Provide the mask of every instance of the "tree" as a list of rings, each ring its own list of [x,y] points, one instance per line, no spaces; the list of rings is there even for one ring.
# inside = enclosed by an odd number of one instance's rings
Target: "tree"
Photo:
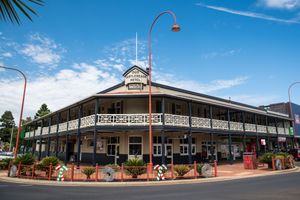
[[[15,125],[14,118],[11,111],[5,111],[1,117],[0,120],[1,126],[5,128],[10,128]]]
[[[35,118],[36,119],[40,117],[44,116],[52,112],[48,109],[48,108],[46,104],[42,104],[40,108],[35,115],[34,119]]]
[[[0,137],[3,142],[10,142],[11,132],[13,127],[13,135],[16,132],[14,118],[11,111],[5,111],[2,115],[0,119],[1,126],[0,131]]]
[[[26,1],[28,1],[25,3],[24,0],[6,0],[0,0],[0,20],[3,21],[10,21],[11,23],[15,23],[19,25],[21,24],[21,20],[19,16],[19,12],[26,16],[26,18],[32,21],[32,18],[30,14],[37,15],[38,15],[37,12],[34,11],[31,6],[28,5],[29,2],[35,5],[42,6],[44,5],[44,1],[42,0],[25,0]]]

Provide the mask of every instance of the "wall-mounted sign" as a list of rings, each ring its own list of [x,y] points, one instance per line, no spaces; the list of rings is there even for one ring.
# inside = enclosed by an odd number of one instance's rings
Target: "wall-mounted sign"
[[[292,136],[294,135],[293,127],[289,127],[289,135]]]
[[[266,140],[265,139],[261,139],[260,141],[261,145],[265,146],[266,144]]]
[[[300,124],[300,119],[299,114],[294,114],[295,122],[296,124]]]
[[[286,137],[278,137],[278,142],[286,142]]]
[[[128,88],[130,90],[142,90],[144,85],[147,85],[148,79],[148,73],[143,69],[137,66],[134,66],[132,67],[126,71],[123,75],[125,78],[125,84]]]

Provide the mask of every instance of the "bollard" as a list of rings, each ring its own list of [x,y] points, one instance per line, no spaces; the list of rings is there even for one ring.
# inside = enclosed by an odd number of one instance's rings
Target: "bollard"
[[[147,165],[147,169],[146,167],[147,173],[147,181],[149,181],[149,168],[150,166],[148,162]]]
[[[282,168],[284,171],[285,167],[285,159],[283,159],[285,158],[281,159]]]
[[[217,177],[217,162],[218,161],[214,160],[214,165],[215,177]]]
[[[50,163],[49,170],[48,179],[50,182],[52,175],[52,163]]]
[[[124,173],[124,163],[122,163],[121,168],[121,179],[122,183],[124,179],[123,175]]]
[[[75,180],[74,179],[74,163],[72,163],[71,170],[71,181]]]
[[[194,163],[194,178],[197,179],[197,165],[195,160]]]
[[[18,171],[17,176],[20,177],[21,166],[21,162],[19,162],[17,170]]]
[[[98,179],[98,175],[99,167],[97,162],[95,169],[96,169],[95,172],[96,170],[95,174],[96,172],[95,176],[95,180],[97,183]]]
[[[35,162],[32,167],[32,179],[34,179],[35,169]]]
[[[12,165],[12,161],[10,161],[8,167],[7,177],[10,177],[10,170]]]
[[[273,156],[272,159],[272,170],[275,171],[275,160]]]
[[[174,177],[174,167],[173,162],[172,160],[171,167],[171,178],[173,181]]]

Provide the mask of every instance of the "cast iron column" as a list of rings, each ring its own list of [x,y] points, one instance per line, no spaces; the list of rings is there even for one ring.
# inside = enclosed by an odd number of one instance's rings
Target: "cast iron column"
[[[94,141],[93,150],[93,166],[97,165],[96,164],[96,160],[97,144],[97,123],[98,117],[97,113],[98,115],[99,105],[99,99],[100,98],[96,97],[95,102],[95,116],[94,121],[95,119],[94,126],[93,141]]]
[[[165,99],[166,98],[162,97],[161,110],[163,116],[162,117],[162,128],[161,135],[162,151],[162,159],[161,157],[162,161],[161,159],[162,164],[166,164],[166,153],[165,149],[166,151],[165,146],[165,129],[164,131],[165,123]]]
[[[81,121],[82,109],[82,105],[80,105],[78,109],[78,122],[77,137],[77,167],[78,169],[80,165],[80,161],[81,147],[81,133],[80,129]]]
[[[191,131],[192,127],[191,128],[192,120],[191,121],[192,114],[192,103],[190,102],[188,102],[188,106],[189,118],[189,122],[188,137],[188,156],[189,164],[192,164],[193,160],[192,162],[192,129]]]

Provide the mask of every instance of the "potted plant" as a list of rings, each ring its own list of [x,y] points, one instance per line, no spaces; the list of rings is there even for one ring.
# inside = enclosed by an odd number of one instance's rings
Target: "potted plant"
[[[83,168],[81,171],[82,173],[86,175],[86,179],[89,180],[90,180],[92,174],[94,174],[96,170],[95,169],[94,167],[85,167],[87,168]]]
[[[184,165],[177,165],[175,166],[174,167],[174,171],[175,171],[177,176],[182,178],[182,177],[190,171],[190,168],[188,166]]]
[[[143,174],[146,173],[146,164],[143,160],[136,158],[132,159],[130,159],[126,162],[125,163],[126,168],[125,169],[125,173],[132,176],[132,178],[137,178],[138,176]]]

